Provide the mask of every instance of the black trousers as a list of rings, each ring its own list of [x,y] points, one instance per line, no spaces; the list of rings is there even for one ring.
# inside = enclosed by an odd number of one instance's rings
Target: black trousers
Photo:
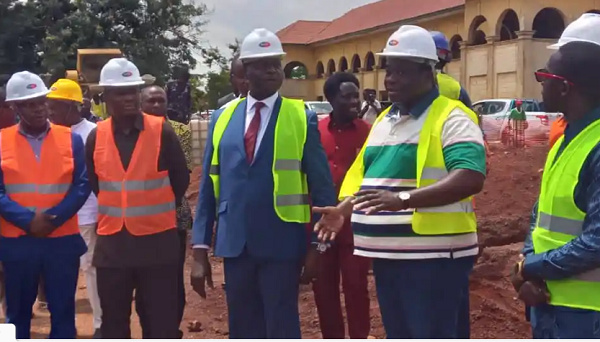
[[[135,290],[136,296],[136,302],[144,306],[142,324],[144,338],[159,339],[179,339],[178,300],[178,281],[179,267],[175,264],[144,267],[131,267],[117,268],[97,267],[97,279],[98,289],[102,310],[102,337],[106,339],[131,339],[130,323],[132,298]]]
[[[177,280],[178,292],[177,290],[178,298],[178,327],[180,326],[182,321],[186,302],[186,298],[184,280],[185,282],[184,272],[187,244],[187,230],[178,230],[178,233],[180,241],[180,252],[179,256]],[[144,304],[144,301],[139,298],[139,292],[136,291],[136,304],[135,302],[136,311],[140,319],[140,324],[142,328],[143,335],[143,339],[151,338],[146,335],[146,332],[149,331],[148,326]],[[178,338],[183,338],[183,331],[179,330]]]

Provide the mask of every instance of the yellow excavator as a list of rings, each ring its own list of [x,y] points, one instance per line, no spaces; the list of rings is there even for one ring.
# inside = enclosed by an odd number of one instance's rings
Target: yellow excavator
[[[79,83],[85,93],[89,92],[88,95],[93,99],[91,104],[93,113],[104,119],[108,117],[105,106],[101,98],[102,88],[98,85],[100,76],[101,69],[110,59],[115,58],[122,57],[123,55],[120,49],[113,49],[104,48],[100,49],[77,49],[77,70],[67,70],[65,78],[70,79]]]
[[[122,57],[122,53],[120,49],[115,49],[104,48],[100,49],[77,49],[77,70],[67,70],[65,77],[78,82],[83,89],[89,89],[93,95],[103,92],[102,90],[98,85],[101,69],[110,59],[115,58]]]

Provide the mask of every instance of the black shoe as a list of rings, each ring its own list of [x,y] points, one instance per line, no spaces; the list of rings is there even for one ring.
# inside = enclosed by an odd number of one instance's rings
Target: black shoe
[[[93,335],[93,339],[102,339],[101,333],[101,329],[95,329],[95,331]]]

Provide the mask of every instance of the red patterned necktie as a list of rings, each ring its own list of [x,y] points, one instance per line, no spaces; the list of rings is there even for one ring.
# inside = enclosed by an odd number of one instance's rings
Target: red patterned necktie
[[[256,144],[258,134],[261,123],[261,115],[260,110],[266,105],[261,102],[256,102],[254,106],[255,112],[254,116],[251,121],[246,132],[244,137],[245,147],[247,157],[247,161],[250,165],[254,159],[254,155]]]

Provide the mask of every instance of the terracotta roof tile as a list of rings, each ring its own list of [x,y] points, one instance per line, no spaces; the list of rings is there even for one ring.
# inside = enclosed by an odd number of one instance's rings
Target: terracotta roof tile
[[[278,35],[284,44],[308,44],[338,37],[353,33],[378,27],[408,19],[457,7],[464,5],[465,0],[382,0],[377,2],[358,7],[351,10],[342,16],[330,22],[322,22],[298,21],[279,31]]]
[[[277,35],[284,44],[308,44],[325,29],[332,23],[328,21],[310,21],[300,20],[291,24],[277,32]]]

